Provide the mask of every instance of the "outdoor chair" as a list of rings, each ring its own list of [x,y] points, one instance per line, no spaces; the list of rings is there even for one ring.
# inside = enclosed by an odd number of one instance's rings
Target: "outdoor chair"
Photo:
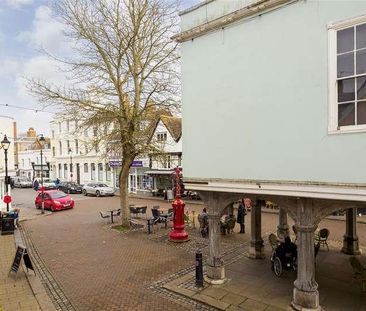
[[[133,206],[129,206],[130,213],[131,215],[135,215],[136,218],[137,216],[139,212],[140,211]]]
[[[322,245],[327,247],[328,252],[329,251],[329,247],[327,242],[328,236],[329,238],[330,231],[328,229],[324,228],[320,230],[318,234],[315,235],[315,241],[320,243],[320,247]]]
[[[349,258],[349,260],[351,265],[354,273],[354,278],[357,279],[361,279],[362,287],[362,292],[366,292],[366,269],[362,264],[357,257],[353,256]]]
[[[108,219],[109,221],[110,215],[108,214],[104,214],[101,210],[100,213],[99,211],[100,215],[103,219]]]
[[[144,215],[145,215],[145,220],[147,217],[147,206],[143,206],[145,207],[141,207],[140,210],[141,216]]]
[[[160,223],[164,223],[166,227],[167,223],[167,219],[165,217],[161,217],[160,215],[160,211],[158,209],[152,208],[152,213],[154,221],[153,222],[154,225]]]
[[[141,224],[135,220],[133,219],[129,219],[129,223],[130,225],[131,231],[136,231],[141,230],[145,227],[143,226],[145,225]]]
[[[271,233],[268,238],[269,240],[269,244],[271,245],[272,251],[275,251],[279,244],[279,240],[277,236],[273,233]]]

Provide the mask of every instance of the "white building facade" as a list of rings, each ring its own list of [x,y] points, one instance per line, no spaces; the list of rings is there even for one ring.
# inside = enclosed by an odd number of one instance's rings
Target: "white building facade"
[[[103,150],[100,150],[100,147],[92,144],[93,139],[97,134],[97,128],[82,129],[78,127],[78,122],[74,120],[60,120],[54,119],[50,124],[51,138],[51,164],[52,178],[55,179],[57,178],[62,181],[73,181],[83,185],[90,182],[101,182],[114,187],[115,183],[111,166],[103,157]]]
[[[107,154],[102,146],[98,146],[93,143],[99,132],[97,128],[82,129],[78,127],[78,122],[74,120],[57,120],[57,118],[50,122],[50,130],[51,134],[50,141],[50,156],[51,178],[63,181],[73,181],[83,185],[90,182],[101,182],[117,189],[119,188],[119,175],[122,163],[122,160]],[[132,164],[130,170],[128,189],[130,193],[147,195],[151,195],[152,191],[164,185],[160,185],[159,180],[166,179],[166,176],[171,174],[176,166],[181,166],[182,145],[181,142],[181,119],[179,118],[165,116],[160,118],[157,122],[152,135],[152,143],[157,143],[162,150],[162,154],[158,156],[143,155],[135,159]]]
[[[151,189],[155,191],[172,188],[173,184],[172,185],[174,170],[177,166],[181,168],[182,162],[182,131],[181,118],[169,116],[162,116],[159,120],[155,129],[152,140],[163,151],[158,155],[150,156],[150,170],[145,173],[152,177],[151,185]]]
[[[41,177],[41,159],[42,161],[43,171],[43,177],[50,177],[50,166],[51,154],[50,143],[49,138],[45,138],[46,142],[43,147],[42,152],[42,159],[41,158],[41,146],[38,141],[39,137],[34,129],[30,128],[25,135],[20,136],[16,140],[16,150],[17,148],[16,156],[17,176],[24,177],[31,179],[37,178]]]
[[[0,116],[0,142],[4,139],[5,134],[10,142],[9,148],[7,152],[8,164],[7,163],[8,171],[8,176],[14,177],[15,175],[14,147],[14,138],[16,131],[16,127],[14,119],[10,117],[4,116]],[[6,208],[6,204],[3,201],[4,195],[6,194],[5,175],[5,154],[0,144],[0,210],[4,210]],[[8,190],[8,194],[11,195],[11,190],[9,184]]]

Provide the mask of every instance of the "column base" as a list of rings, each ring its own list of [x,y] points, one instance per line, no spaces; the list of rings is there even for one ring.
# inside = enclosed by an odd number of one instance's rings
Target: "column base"
[[[256,259],[263,259],[265,258],[264,251],[264,245],[263,240],[261,240],[259,241],[252,242],[250,243],[249,252],[249,258]]]
[[[360,255],[361,253],[361,251],[359,247],[359,241],[358,237],[354,238],[355,237],[345,236],[344,236],[342,252],[349,255]]]
[[[207,277],[205,277],[205,281],[209,283],[210,284],[217,285],[222,284],[226,281],[225,274],[225,268],[224,266],[220,266],[216,267],[207,265],[207,269],[206,273]]]
[[[319,292],[317,291],[307,292],[299,290],[295,287],[293,293],[293,301],[291,302],[291,306],[293,310],[302,311],[321,311],[322,309],[319,305]]]

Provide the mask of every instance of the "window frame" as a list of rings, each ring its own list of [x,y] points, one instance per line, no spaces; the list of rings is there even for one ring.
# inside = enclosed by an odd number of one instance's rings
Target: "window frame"
[[[338,134],[353,133],[366,132],[366,124],[342,126],[338,126],[338,99],[337,57],[337,32],[341,30],[363,24],[366,24],[366,14],[329,24],[328,27],[328,134]],[[357,79],[358,74],[354,74],[354,78]],[[357,101],[356,97],[354,102]]]

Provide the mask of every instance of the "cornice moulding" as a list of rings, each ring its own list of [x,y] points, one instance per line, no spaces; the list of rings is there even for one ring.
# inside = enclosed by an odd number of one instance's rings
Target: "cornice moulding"
[[[192,28],[188,30],[182,32],[172,37],[172,39],[178,42],[183,42],[202,36],[207,33],[223,28],[237,21],[259,15],[271,10],[275,9],[281,6],[289,4],[300,0],[262,0],[238,10],[220,17],[208,22]]]

